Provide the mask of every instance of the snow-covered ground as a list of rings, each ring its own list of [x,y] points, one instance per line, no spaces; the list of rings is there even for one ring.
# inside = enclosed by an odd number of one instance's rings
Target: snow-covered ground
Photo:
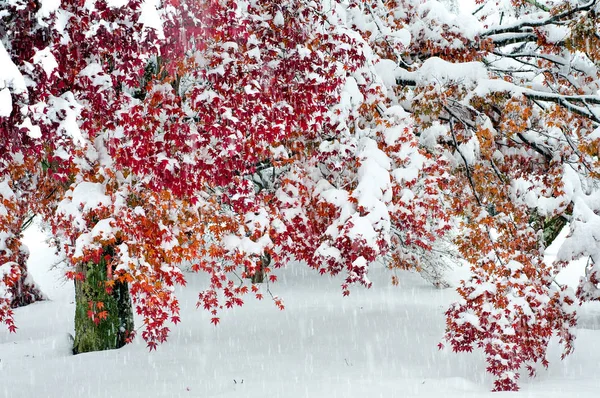
[[[119,350],[71,356],[68,334],[73,332],[73,291],[71,283],[65,283],[59,270],[48,270],[55,261],[52,250],[45,246],[42,232],[32,229],[27,232],[27,242],[31,250],[30,271],[51,300],[16,310],[18,330],[14,335],[0,328],[0,397],[247,397],[251,398],[338,397],[503,397],[600,397],[600,380],[597,373],[600,356],[600,304],[588,304],[580,309],[580,325],[574,354],[561,362],[557,343],[550,348],[551,363],[548,371],[540,370],[538,377],[530,379],[523,374],[520,393],[490,393],[492,378],[486,374],[482,353],[458,354],[436,348],[444,332],[444,311],[457,296],[453,289],[436,290],[414,273],[400,273],[401,286],[390,286],[389,272],[378,267],[371,271],[373,289],[354,288],[349,298],[342,297],[338,281],[316,275],[297,265],[278,272],[280,282],[272,286],[274,292],[285,299],[286,311],[279,311],[267,300],[259,303],[250,298],[245,306],[225,313],[217,327],[210,324],[208,314],[195,308],[197,292],[204,287],[205,279],[202,275],[188,274],[189,285],[179,290],[183,322],[174,328],[168,342],[150,354],[141,338]],[[560,277],[564,283],[575,283],[582,266],[575,264]],[[457,270],[451,278],[458,279],[465,270]]]

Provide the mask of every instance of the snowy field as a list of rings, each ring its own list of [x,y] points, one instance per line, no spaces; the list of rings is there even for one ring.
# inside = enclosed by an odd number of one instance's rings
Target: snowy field
[[[413,273],[399,273],[400,286],[391,286],[386,269],[373,269],[370,276],[374,283],[373,289],[353,288],[350,297],[342,297],[338,280],[318,276],[298,266],[278,271],[280,282],[272,286],[273,292],[285,298],[286,310],[280,311],[269,301],[258,302],[249,298],[244,307],[223,313],[220,326],[211,326],[208,314],[195,308],[197,292],[204,287],[203,275],[188,275],[189,286],[179,290],[183,323],[173,328],[169,341],[150,354],[141,338],[123,349],[72,356],[68,333],[73,333],[73,291],[71,283],[65,283],[59,270],[47,271],[54,262],[53,251],[44,244],[44,234],[32,228],[27,233],[27,242],[32,252],[30,260],[31,273],[51,300],[16,310],[17,334],[10,334],[4,329],[0,329],[0,397],[247,397],[251,398],[338,397],[516,397],[600,397],[598,366],[600,359],[600,304],[588,304],[581,308],[575,353],[561,362],[559,345],[553,344],[550,350],[550,367],[531,380],[523,374],[519,393],[490,393],[492,378],[486,374],[482,353],[458,354],[436,348],[444,332],[444,311],[457,296],[453,289],[437,290]],[[581,266],[575,263],[561,278],[563,283],[576,283]],[[450,278],[456,280],[465,272],[459,269]]]

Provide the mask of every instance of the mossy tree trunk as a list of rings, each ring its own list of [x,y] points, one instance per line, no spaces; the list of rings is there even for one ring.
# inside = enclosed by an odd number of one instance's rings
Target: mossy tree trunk
[[[551,218],[545,218],[545,219],[536,212],[532,214],[530,221],[535,229],[542,229],[543,235],[543,242],[546,247],[550,246],[558,236],[562,230],[568,222],[567,216],[560,214],[555,216]],[[572,212],[572,207],[568,206],[566,214],[568,217]]]
[[[127,283],[115,281],[111,287],[108,283],[106,262],[102,259],[98,263],[90,262],[81,264],[79,271],[83,276],[82,280],[76,279],[75,284],[75,299],[76,303],[75,320],[75,333],[73,349],[74,354],[120,348],[126,344],[127,337],[134,327],[132,305]]]
[[[561,215],[558,215],[553,218],[549,219],[544,222],[544,230],[543,232],[544,242],[547,248],[552,243],[560,233],[567,223],[568,222],[567,218]]]

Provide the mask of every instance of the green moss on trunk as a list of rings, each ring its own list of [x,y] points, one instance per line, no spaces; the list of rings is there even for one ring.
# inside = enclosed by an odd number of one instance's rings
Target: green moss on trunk
[[[128,333],[133,330],[133,317],[131,301],[127,284],[115,282],[112,289],[107,289],[107,269],[105,261],[101,260],[98,264],[91,262],[81,265],[81,272],[85,279],[75,281],[76,308],[75,315],[75,333],[73,350],[74,354],[119,348],[125,345]]]
[[[564,215],[560,214],[555,216],[551,218],[545,218],[545,219],[536,212],[531,215],[530,221],[531,225],[537,230],[542,229],[543,235],[543,242],[546,247],[550,246],[565,226],[569,220]],[[572,209],[567,208],[569,212],[564,214],[569,215]]]
[[[544,242],[547,248],[552,243],[560,233],[567,223],[568,219],[561,215],[558,215],[553,218],[549,219],[544,222],[544,230],[543,232]]]

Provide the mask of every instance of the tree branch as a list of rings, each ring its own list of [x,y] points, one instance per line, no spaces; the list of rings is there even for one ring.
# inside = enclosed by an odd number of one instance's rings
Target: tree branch
[[[591,10],[598,0],[591,0],[589,2],[571,9],[538,21],[527,21],[504,27],[499,27],[491,29],[486,32],[482,33],[481,37],[490,37],[498,34],[511,33],[522,33],[522,30],[526,28],[532,28],[544,26],[549,24],[553,24],[562,20],[570,17],[578,12]]]

